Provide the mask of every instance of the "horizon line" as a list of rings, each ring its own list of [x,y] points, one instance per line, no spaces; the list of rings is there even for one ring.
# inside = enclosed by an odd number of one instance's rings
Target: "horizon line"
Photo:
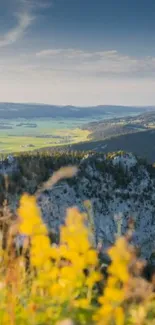
[[[65,107],[76,107],[83,108],[98,107],[102,106],[103,107],[124,107],[141,108],[150,108],[154,107],[155,109],[155,104],[147,105],[132,105],[114,104],[106,104],[88,105],[82,105],[66,104],[62,105],[58,104],[52,104],[40,102],[19,102],[9,101],[11,102],[5,101],[0,101],[0,104],[7,104],[26,105],[33,105],[48,106]]]

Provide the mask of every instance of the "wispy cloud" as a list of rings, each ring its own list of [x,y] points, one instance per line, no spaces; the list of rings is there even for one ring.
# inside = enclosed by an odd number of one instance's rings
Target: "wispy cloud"
[[[4,35],[0,35],[0,47],[4,47],[12,44],[21,39],[24,34],[30,26],[36,17],[36,12],[38,11],[36,10],[49,8],[50,5],[51,7],[52,1],[46,0],[18,0],[17,3],[17,9],[15,6],[15,11],[12,15],[16,17],[16,25],[5,33]]]
[[[17,9],[15,6],[15,11],[12,15],[16,17],[16,25],[11,29],[7,31],[4,35],[0,35],[0,47],[4,47],[12,44],[21,39],[36,17],[36,12],[37,14],[38,10],[45,9],[49,8],[53,3],[53,1],[51,0],[17,0]]]
[[[115,50],[103,51],[86,51],[75,49],[47,49],[36,53],[36,57],[40,59],[43,62],[48,62],[49,65],[55,65],[55,67],[59,66],[69,70],[80,71],[84,73],[95,74],[99,76],[103,76],[112,75],[120,76],[125,75],[129,77],[133,75],[142,77],[143,76],[155,76],[155,57],[143,57],[143,58],[124,55],[120,53]]]
[[[69,48],[67,49],[51,49],[43,50],[41,51],[36,53],[36,56],[44,58],[50,57],[54,56],[59,55],[63,56],[69,59],[72,58],[84,58],[82,59],[88,58],[92,58],[97,56],[99,58],[103,56],[108,56],[110,57],[117,54],[117,52],[116,50],[92,52],[84,51],[79,49],[75,49]]]
[[[25,11],[25,12],[16,13],[17,21],[17,25],[7,32],[2,36],[0,38],[0,47],[4,47],[9,45],[15,42],[21,38],[27,29],[31,24],[34,19],[34,18],[31,13]]]

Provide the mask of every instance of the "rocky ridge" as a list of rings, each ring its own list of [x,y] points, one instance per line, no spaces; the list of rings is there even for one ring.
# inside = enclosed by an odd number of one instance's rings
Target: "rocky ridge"
[[[149,170],[148,166],[140,162],[136,157],[131,154],[114,154],[114,156],[91,154],[93,155],[86,155],[81,161],[79,167],[79,172],[76,178],[72,181],[62,181],[52,189],[41,195],[39,202],[42,212],[44,220],[48,225],[48,227],[53,228],[58,231],[60,224],[64,221],[67,207],[76,206],[82,211],[85,211],[85,200],[90,200],[92,205],[92,209],[95,225],[97,241],[101,240],[106,248],[113,243],[115,239],[116,225],[115,218],[121,215],[122,221],[122,235],[126,232],[128,226],[128,222],[131,216],[135,221],[136,230],[134,236],[134,244],[141,248],[141,255],[149,260],[153,255],[155,248],[155,177]]]

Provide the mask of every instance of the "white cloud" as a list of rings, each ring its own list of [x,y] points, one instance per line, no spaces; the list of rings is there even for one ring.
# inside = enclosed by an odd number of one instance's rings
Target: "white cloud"
[[[0,82],[1,86],[0,101],[37,102],[51,103],[63,105],[64,104],[87,105],[110,104],[139,105],[151,105],[155,104],[155,57],[147,57],[139,58],[121,54],[114,50],[110,51],[84,51],[80,49],[50,49],[36,53],[24,54],[18,52],[18,56],[10,56],[0,57]]]
[[[30,13],[26,12],[22,12],[20,13],[16,13],[17,21],[17,25],[7,32],[7,33],[0,37],[0,47],[4,47],[9,45],[17,41],[22,37],[24,33],[31,24],[34,18]]]
[[[127,75],[136,74],[140,76],[147,75],[155,75],[155,57],[148,57],[140,58],[124,55],[123,55],[115,50],[105,51],[85,51],[77,49],[48,49],[36,53],[36,57],[45,62],[48,61],[49,67],[53,65],[53,66],[57,67],[63,67],[67,70],[84,73],[103,75]]]
[[[106,56],[110,57],[117,54],[117,51],[115,50],[107,51],[93,52],[84,51],[79,49],[75,49],[69,48],[67,49],[51,49],[43,50],[39,52],[36,53],[36,56],[39,57],[45,58],[54,56],[59,55],[63,56],[67,58],[92,58],[97,56],[100,57]]]

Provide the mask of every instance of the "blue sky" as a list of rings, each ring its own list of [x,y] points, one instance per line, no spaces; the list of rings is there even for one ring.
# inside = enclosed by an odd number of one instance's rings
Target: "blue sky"
[[[92,105],[105,104],[140,105],[155,105],[155,0],[48,0],[5,0],[0,5],[0,82],[1,86],[0,101],[31,102],[38,102],[56,104]]]

